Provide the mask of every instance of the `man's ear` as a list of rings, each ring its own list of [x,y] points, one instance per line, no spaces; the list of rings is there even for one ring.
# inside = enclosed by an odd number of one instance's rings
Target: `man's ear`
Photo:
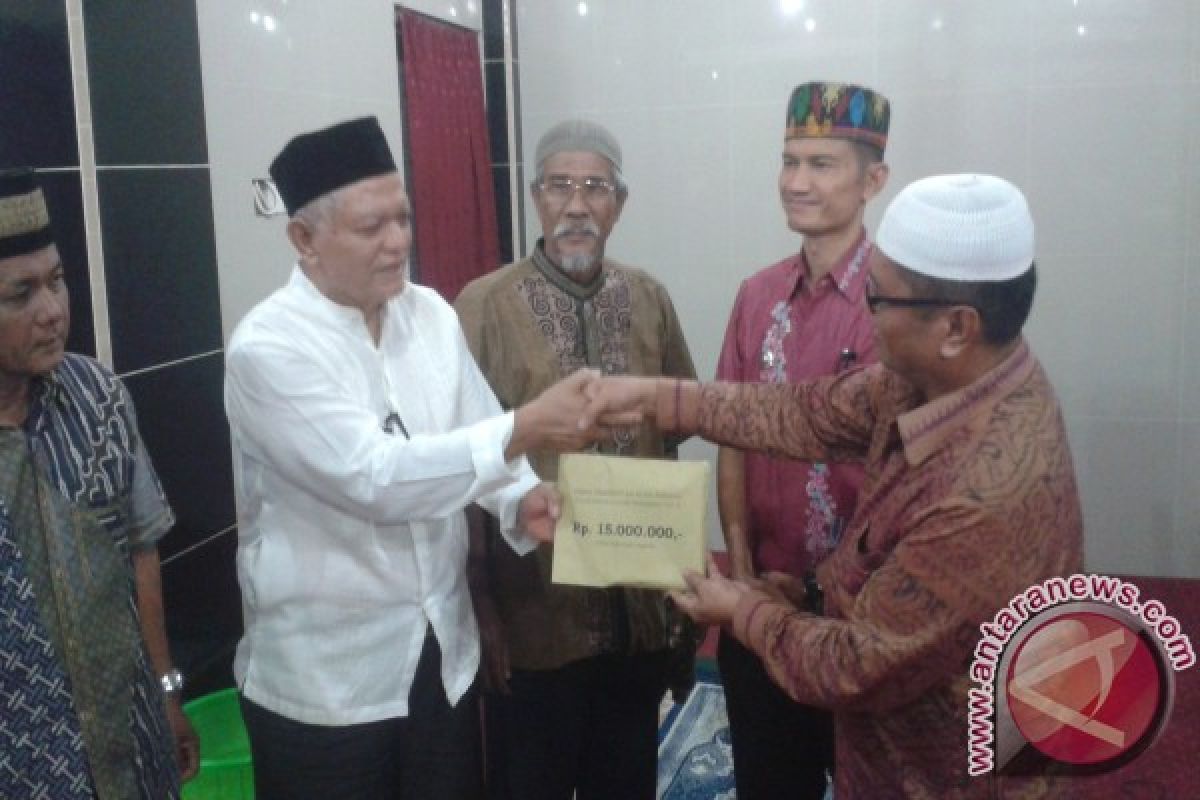
[[[289,239],[299,255],[303,258],[310,258],[314,255],[313,238],[313,230],[304,222],[297,217],[292,217],[287,224],[286,232]]]
[[[628,196],[628,190],[619,191],[616,196],[616,209],[613,220],[614,227],[619,220]]]
[[[977,309],[970,306],[963,305],[950,307],[943,315],[943,338],[938,351],[943,358],[950,359],[960,356],[963,352],[980,343],[983,335],[982,320]]]
[[[869,201],[882,192],[886,185],[891,171],[885,162],[875,162],[868,165],[866,169],[863,196],[864,203]]]

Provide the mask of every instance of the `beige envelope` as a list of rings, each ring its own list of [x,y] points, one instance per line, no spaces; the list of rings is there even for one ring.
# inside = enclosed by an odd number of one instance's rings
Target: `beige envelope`
[[[708,462],[688,462],[568,453],[560,458],[557,486],[563,497],[562,513],[555,534],[552,580],[556,583],[595,587],[620,585],[662,589],[685,588],[681,573],[687,569],[705,571],[707,493],[710,468]]]

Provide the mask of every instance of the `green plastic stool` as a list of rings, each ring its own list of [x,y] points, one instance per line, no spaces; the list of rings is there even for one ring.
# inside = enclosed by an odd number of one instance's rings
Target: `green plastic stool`
[[[194,699],[184,705],[184,711],[190,719],[200,741],[200,769],[195,778],[183,785],[182,800],[254,800],[253,770],[249,743],[240,709],[237,688],[228,688]]]

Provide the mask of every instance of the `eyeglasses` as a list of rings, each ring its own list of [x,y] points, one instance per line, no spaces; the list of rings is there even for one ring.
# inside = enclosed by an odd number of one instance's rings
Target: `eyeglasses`
[[[884,306],[917,308],[926,307],[946,307],[967,305],[963,302],[942,298],[902,297],[887,296],[876,294],[872,283],[869,279],[864,285],[864,295],[867,306],[871,314],[875,314]]]
[[[595,177],[587,177],[580,180],[565,176],[554,176],[543,180],[538,185],[539,189],[555,202],[567,202],[577,190],[581,191],[586,202],[597,203],[608,199],[616,190],[616,186],[611,182],[603,178]]]

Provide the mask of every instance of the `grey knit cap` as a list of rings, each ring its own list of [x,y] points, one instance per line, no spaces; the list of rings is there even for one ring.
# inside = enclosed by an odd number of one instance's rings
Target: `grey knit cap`
[[[562,122],[552,127],[540,138],[536,147],[535,167],[539,167],[552,155],[562,152],[593,152],[606,158],[619,170],[622,166],[622,156],[620,147],[616,139],[608,129],[596,123],[580,119],[575,119]]]

